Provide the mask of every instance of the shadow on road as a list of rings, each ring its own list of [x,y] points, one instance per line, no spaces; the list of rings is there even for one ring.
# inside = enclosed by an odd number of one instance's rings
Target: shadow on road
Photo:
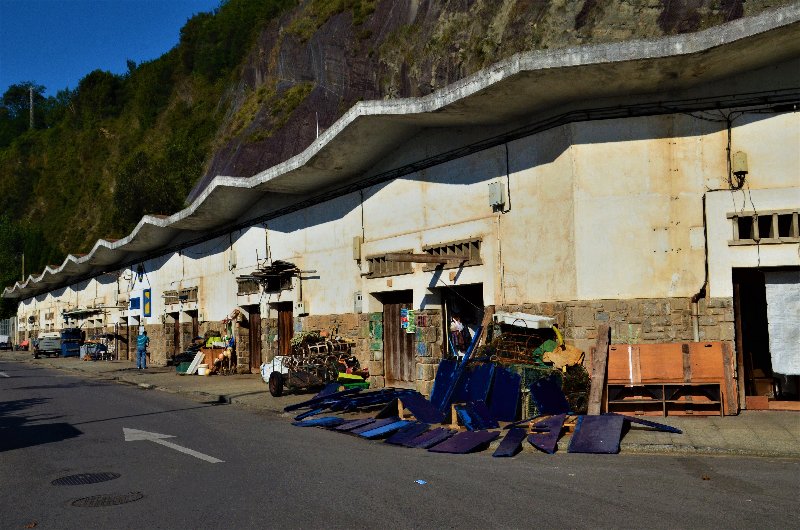
[[[31,425],[25,425],[31,422],[33,418],[18,413],[35,406],[43,404],[50,400],[45,398],[30,398],[0,402],[0,452],[60,441],[78,436],[83,433],[70,424],[61,422]]]
[[[227,403],[210,402],[199,406],[176,409],[166,410],[154,412],[127,415],[79,422],[74,423],[74,425],[82,425],[130,418],[166,414],[201,409],[226,405]]]

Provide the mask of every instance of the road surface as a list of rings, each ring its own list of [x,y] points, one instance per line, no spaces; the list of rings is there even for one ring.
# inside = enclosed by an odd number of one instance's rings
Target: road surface
[[[541,454],[523,453],[512,459],[493,459],[490,452],[468,455],[447,455],[391,446],[314,428],[293,428],[286,418],[227,405],[198,402],[178,395],[88,379],[22,363],[0,362],[0,422],[0,527],[5,528],[469,528],[567,527],[572,528],[798,528],[800,460],[683,456]],[[52,481],[82,474],[105,474],[101,478],[119,477],[89,484],[54,485]]]

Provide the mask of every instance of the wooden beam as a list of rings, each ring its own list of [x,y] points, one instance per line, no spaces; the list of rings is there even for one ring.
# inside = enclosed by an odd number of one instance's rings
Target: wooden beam
[[[607,324],[601,324],[598,328],[597,341],[592,355],[591,378],[591,384],[588,403],[588,415],[599,415],[601,411],[601,405],[605,388],[606,378],[606,371],[610,333],[610,326]]]
[[[462,262],[464,261],[468,261],[469,257],[465,256],[437,256],[429,254],[394,253],[389,253],[384,256],[386,261],[397,262],[431,263],[448,263],[454,261]]]

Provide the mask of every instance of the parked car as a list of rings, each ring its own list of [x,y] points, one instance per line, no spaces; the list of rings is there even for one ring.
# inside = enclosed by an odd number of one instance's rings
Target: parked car
[[[0,335],[0,350],[11,350],[13,349],[13,345],[10,340],[10,337],[7,335]]]
[[[59,332],[46,332],[40,334],[38,341],[34,340],[33,354],[36,359],[41,355],[49,356],[53,355],[57,356],[61,354],[61,344],[62,346],[61,335]]]

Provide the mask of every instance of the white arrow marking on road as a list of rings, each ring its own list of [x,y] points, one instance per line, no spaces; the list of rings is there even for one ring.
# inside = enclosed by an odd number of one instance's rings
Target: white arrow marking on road
[[[221,463],[225,461],[167,441],[164,438],[174,438],[175,436],[144,431],[135,429],[123,428],[123,432],[125,437],[125,441],[151,441],[208,462],[213,463]]]
[[[0,372],[0,377],[10,378],[10,376],[4,372]]]

